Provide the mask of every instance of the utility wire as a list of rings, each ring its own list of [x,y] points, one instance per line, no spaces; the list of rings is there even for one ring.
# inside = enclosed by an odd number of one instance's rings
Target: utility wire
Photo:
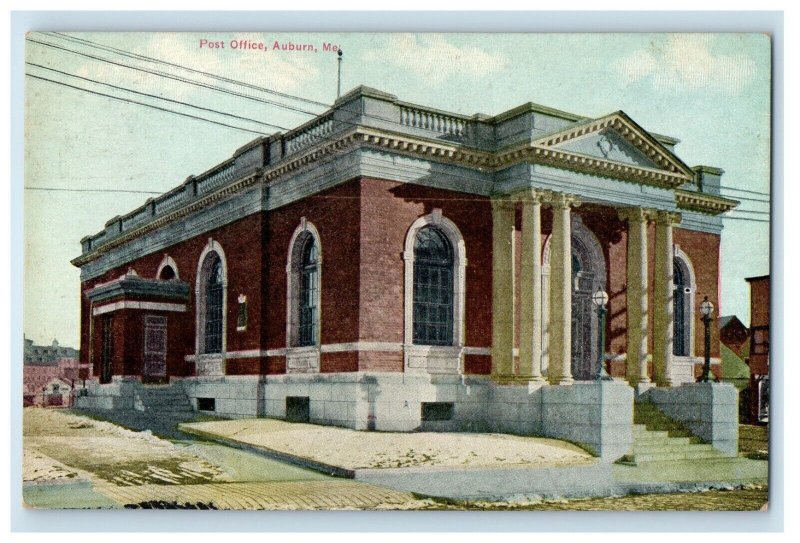
[[[306,110],[293,106],[257,97],[247,94],[238,92],[179,76],[173,75],[167,73],[135,66],[111,60],[46,42],[35,40],[31,38],[26,38],[27,41],[71,53],[88,58],[99,61],[149,74],[154,75],[200,87],[266,104],[283,108],[300,113],[313,116],[318,116],[318,113]]]
[[[771,215],[771,213],[767,211],[760,211],[741,209],[736,208],[736,209],[731,210],[731,212],[736,213],[745,213],[756,214],[767,215]]]
[[[127,57],[179,68],[225,82],[243,86],[253,89],[291,99],[297,100],[324,107],[332,107],[328,104],[291,94],[277,91],[242,81],[199,70],[182,65],[131,52],[126,50],[57,32],[46,32],[45,35],[54,35],[66,40]],[[98,60],[133,69],[143,70],[123,63],[119,63],[61,47],[56,45],[29,39],[28,40],[48,46],[57,48]],[[769,193],[731,187],[721,186],[721,189],[770,197]],[[272,102],[267,103],[290,109],[302,113],[315,116],[320,114]],[[373,117],[385,122],[401,125],[402,123],[397,122],[364,113],[364,117]],[[223,92],[231,92],[226,89],[200,84],[204,87]],[[173,77],[162,72],[152,72],[144,70],[155,75],[171,78]],[[245,98],[256,99],[248,95],[240,95]],[[190,80],[185,80],[191,84],[199,84]],[[743,197],[737,197],[742,200],[748,199]],[[751,201],[760,201],[755,199]]]
[[[29,62],[25,64],[89,82],[147,97],[182,105],[196,109],[231,117],[236,119],[259,124],[281,130],[290,130],[281,126],[256,120],[225,112],[192,104],[185,102],[138,91],[125,87],[115,85],[73,74],[45,66]]]
[[[737,200],[748,201],[760,203],[771,204],[771,200],[767,200],[752,198],[744,197],[736,195],[730,195],[727,197],[733,198]]]
[[[269,134],[251,129],[240,127],[185,113],[137,101],[79,87],[62,82],[26,73],[25,76],[44,81],[97,95],[132,104],[139,105],[161,111],[181,116],[211,123],[221,126],[233,129],[252,133],[264,136]]]
[[[150,62],[179,68],[191,72],[200,74],[213,79],[228,83],[239,85],[289,99],[292,99],[327,108],[332,105],[303,97],[281,92],[266,88],[242,81],[237,80],[164,60],[139,54],[89,40],[80,38],[57,32],[45,32],[46,35],[52,35],[108,52],[112,52],[122,56]]]
[[[771,222],[772,221],[761,219],[750,218],[744,217],[739,217],[725,216],[724,215],[723,220],[735,220],[753,222],[763,223],[770,224]]]
[[[743,189],[733,187],[723,186],[719,187],[724,190],[734,191],[752,194],[770,197],[770,193],[758,191]]]
[[[63,192],[90,192],[113,193],[123,193],[146,194],[163,194],[163,192],[138,190],[120,189],[81,189],[67,188],[45,187],[37,187],[25,186],[24,190]]]
[[[244,94],[234,92],[218,87],[155,71],[148,70],[98,57],[49,43],[39,41],[28,38],[29,41],[115,65],[128,68],[198,86],[274,105],[287,108],[300,113],[317,116],[316,113],[269,101],[263,100]],[[90,41],[59,34],[62,38],[82,42],[92,47],[109,50],[121,55],[133,58],[139,58],[149,61],[176,67],[211,77],[219,80],[249,87],[254,89],[304,101],[318,105],[327,106],[327,104],[284,93],[265,88],[186,67],[181,65],[129,52],[113,47],[100,45]],[[39,65],[35,66],[117,89],[188,106],[252,122],[285,130],[290,130],[283,127],[223,112],[157,96],[93,80]],[[216,122],[209,120],[157,107],[99,93],[85,89],[81,89],[64,84],[66,86],[89,92],[154,108],[210,122]],[[720,187],[729,190],[755,194],[769,196],[768,193],[730,187]],[[742,210],[736,210],[744,213],[769,214],[764,212]],[[768,201],[739,197],[741,199],[764,203],[769,203]],[[333,135],[319,139],[319,143],[328,139]],[[247,130],[241,128],[222,124],[226,126],[242,130]],[[386,118],[381,120],[400,124],[396,121],[390,121]],[[39,78],[47,81],[62,84],[55,81]],[[250,131],[256,133],[260,132]]]

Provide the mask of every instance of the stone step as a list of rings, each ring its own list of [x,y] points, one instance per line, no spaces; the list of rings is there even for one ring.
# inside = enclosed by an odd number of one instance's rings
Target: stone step
[[[636,453],[631,456],[631,460],[635,463],[683,460],[691,460],[712,459],[723,458],[722,454],[715,450],[710,451],[706,450],[695,451],[688,449],[683,451],[669,452],[664,451],[648,453]]]
[[[694,442],[688,437],[677,437],[645,436],[635,436],[633,440],[635,444],[648,445],[677,445],[688,446]]]
[[[633,434],[634,439],[670,439],[671,437],[667,431],[634,431]]]
[[[683,443],[649,444],[643,444],[635,442],[632,449],[634,454],[647,454],[665,452],[663,453],[682,452],[692,451],[695,452],[717,452],[710,444],[687,444]]]

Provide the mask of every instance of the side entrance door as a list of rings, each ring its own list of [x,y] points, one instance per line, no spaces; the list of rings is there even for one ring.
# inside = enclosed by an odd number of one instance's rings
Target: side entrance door
[[[146,315],[145,319],[144,342],[144,354],[143,381],[153,383],[165,382],[167,379],[166,357],[167,349],[167,318],[162,316]]]

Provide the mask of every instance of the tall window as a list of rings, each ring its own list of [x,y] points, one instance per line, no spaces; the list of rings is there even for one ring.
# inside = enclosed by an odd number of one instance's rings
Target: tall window
[[[318,280],[319,272],[319,266],[318,249],[313,236],[308,236],[303,248],[300,273],[300,287],[299,298],[300,302],[299,329],[299,346],[315,345],[316,341],[318,321],[318,309],[317,305],[319,284]]]
[[[674,285],[673,308],[673,354],[677,356],[689,356],[689,346],[690,342],[689,333],[690,323],[687,322],[687,306],[690,302],[688,298],[687,290],[690,290],[689,280],[681,262],[675,258],[673,266],[673,281]]]
[[[220,353],[222,349],[223,320],[224,316],[223,307],[223,272],[222,263],[218,256],[216,257],[211,267],[206,286],[206,304],[205,337],[204,353]]]
[[[454,263],[453,250],[449,241],[437,227],[427,226],[417,231],[414,248],[413,303],[413,343],[424,345],[453,345],[454,286]]]

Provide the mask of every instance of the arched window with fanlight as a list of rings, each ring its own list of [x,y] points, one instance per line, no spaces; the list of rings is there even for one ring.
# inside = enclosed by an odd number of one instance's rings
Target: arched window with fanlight
[[[674,287],[673,304],[673,356],[691,356],[692,320],[693,310],[692,299],[694,288],[691,269],[687,260],[677,256],[673,260],[673,283]]]
[[[222,263],[218,256],[215,255],[210,267],[205,289],[205,299],[206,303],[205,316],[204,353],[218,353],[222,352],[223,322],[224,317],[223,304],[224,277]]]
[[[299,346],[307,346],[316,344],[318,321],[318,309],[319,269],[318,248],[313,236],[307,236],[303,247],[300,274],[300,285]]]
[[[226,342],[227,270],[225,254],[219,242],[209,239],[209,242],[201,254],[199,259],[195,281],[196,313],[196,352],[198,356],[205,355],[218,355],[226,351]],[[172,267],[177,279],[177,268]],[[165,267],[159,271],[164,272]],[[218,357],[210,356],[210,359]]]
[[[322,314],[321,307],[322,271],[323,249],[318,231],[312,223],[302,218],[290,241],[287,259],[287,303],[286,334],[288,347],[307,347],[321,345]]]
[[[454,325],[454,261],[453,248],[449,240],[440,229],[434,226],[426,226],[417,231],[414,247],[413,312],[413,343],[421,345],[452,345]]]

